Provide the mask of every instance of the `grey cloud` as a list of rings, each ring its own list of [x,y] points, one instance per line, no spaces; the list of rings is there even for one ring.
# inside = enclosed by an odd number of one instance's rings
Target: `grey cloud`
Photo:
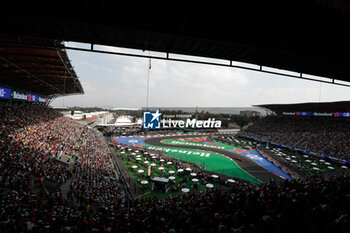
[[[150,95],[149,100],[150,106],[174,106],[185,107],[200,106],[213,107],[217,106],[228,107],[246,107],[257,104],[270,103],[314,102],[319,100],[320,87],[319,83],[288,78],[232,68],[159,60],[152,60],[152,68],[150,72]],[[98,106],[107,105],[115,107],[141,107],[146,105],[146,94],[148,63],[148,59],[122,56],[107,55],[74,51],[67,51],[86,93],[84,96],[64,97],[64,104],[70,106],[78,105],[89,106]],[[348,88],[321,84],[321,101],[327,101],[350,100],[350,93]],[[58,106],[63,104],[62,98],[58,98],[52,104]],[[124,51],[124,49],[114,48],[115,51]]]

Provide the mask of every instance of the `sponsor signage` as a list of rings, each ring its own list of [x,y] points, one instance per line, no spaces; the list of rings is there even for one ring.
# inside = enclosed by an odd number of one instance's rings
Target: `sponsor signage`
[[[29,94],[28,95],[28,101],[33,102],[37,102],[38,100],[38,96],[37,95]]]
[[[197,155],[201,157],[210,157],[211,153],[199,151],[197,153],[197,151],[182,149],[173,148],[157,147],[153,147],[151,146],[146,149],[162,151],[167,152],[173,152],[185,154],[190,155]]]
[[[177,128],[175,127],[184,128],[220,128],[221,126],[221,121],[219,120],[215,120],[215,118],[210,118],[207,120],[200,120],[188,118],[189,119],[179,120],[173,120],[170,118],[161,120],[161,117],[162,113],[160,113],[158,109],[156,112],[152,111],[147,111],[143,113],[143,128],[148,129],[172,128]]]
[[[334,117],[350,117],[350,112],[335,112],[334,115]]]
[[[226,149],[224,148],[226,147],[212,145],[208,144],[205,144],[193,142],[188,142],[184,141],[186,142],[174,140],[169,143],[172,145],[180,145],[195,146],[207,148]]]
[[[23,100],[28,100],[28,95],[24,93],[16,91],[13,91],[11,95],[12,97],[12,99]]]
[[[48,103],[49,99],[45,97],[45,98],[39,96],[34,94],[21,92],[19,91],[8,89],[9,88],[0,87],[0,98],[8,99],[21,100],[32,102]]]
[[[315,116],[332,117],[350,117],[350,112],[316,112],[282,112],[282,115],[287,116]]]
[[[282,115],[289,115],[293,116],[297,114],[294,112],[283,112]]]
[[[6,88],[2,87],[0,87],[0,98],[2,98],[9,99],[11,96],[11,89]]]
[[[333,116],[333,113],[327,113],[323,112],[325,113],[315,112],[312,114],[315,116]]]
[[[296,112],[296,115],[299,116],[311,116],[312,114],[312,112]]]
[[[39,96],[38,98],[38,102],[43,103],[48,103],[48,98],[43,98]]]

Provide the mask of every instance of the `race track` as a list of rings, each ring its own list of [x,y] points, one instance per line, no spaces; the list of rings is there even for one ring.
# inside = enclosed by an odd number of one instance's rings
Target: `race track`
[[[247,158],[236,153],[224,150],[213,148],[208,148],[204,150],[206,150],[225,155],[231,158],[243,169],[250,174],[258,179],[263,182],[267,182],[273,179],[277,181],[283,180],[279,176],[267,170],[258,164]],[[180,145],[172,145],[163,143],[162,141],[168,139],[172,139],[183,138],[194,137],[192,135],[184,136],[174,136],[156,137],[145,139],[144,142],[149,145],[165,147],[182,148],[203,150],[203,147],[196,146]]]

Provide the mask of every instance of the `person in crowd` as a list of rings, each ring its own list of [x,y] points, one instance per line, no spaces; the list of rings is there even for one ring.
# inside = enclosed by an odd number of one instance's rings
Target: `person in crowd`
[[[316,176],[297,181],[286,180],[280,183],[273,181],[260,185],[255,185],[248,182],[238,181],[234,183],[227,183],[221,178],[219,182],[228,185],[226,189],[209,189],[186,194],[171,195],[164,199],[148,198],[131,200],[124,197],[120,180],[114,179],[117,175],[111,152],[102,135],[63,116],[50,108],[30,106],[19,108],[9,107],[0,109],[0,232],[71,232],[191,232],[230,232],[234,233],[247,232],[350,232],[350,176],[346,173],[331,177]],[[63,154],[70,157],[75,164],[71,172],[55,160]],[[66,197],[60,188],[67,184],[69,191]],[[198,170],[199,175],[205,180],[209,177]],[[51,189],[48,184],[56,184],[57,189]]]
[[[266,141],[270,141],[281,144],[311,151],[343,159],[350,160],[350,131],[348,130],[350,127],[350,123],[349,119],[334,118],[326,117],[294,117],[290,116],[286,117],[280,116],[269,116],[261,119],[241,133],[239,135],[255,137]]]

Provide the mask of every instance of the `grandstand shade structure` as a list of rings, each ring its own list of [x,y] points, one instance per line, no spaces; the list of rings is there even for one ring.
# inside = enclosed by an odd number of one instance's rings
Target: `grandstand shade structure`
[[[64,49],[56,49],[54,46],[63,42],[50,39],[46,39],[34,37],[15,37],[2,35],[0,43],[0,85],[19,90],[31,92],[37,94],[44,95],[53,98],[59,96],[77,94],[83,94],[84,92],[80,82],[72,66]],[[22,40],[26,42],[26,46],[23,47]]]
[[[304,73],[329,77],[332,84],[343,85],[334,79],[350,82],[350,70],[347,59],[342,58],[350,52],[349,18],[350,4],[348,0],[306,0],[266,1],[246,0],[216,1],[198,0],[162,1],[142,2],[105,0],[101,1],[59,1],[28,1],[21,6],[17,0],[2,5],[0,47],[0,232],[240,232],[304,232],[349,232],[350,195],[350,154],[350,102],[287,104],[258,106],[277,112],[307,111],[316,112],[343,111],[344,120],[329,118],[306,118],[271,116],[261,118],[240,133],[230,131],[222,132],[197,128],[193,130],[160,128],[152,132],[135,128],[123,130],[103,129],[105,135],[94,129],[98,121],[110,122],[113,113],[95,112],[89,115],[103,115],[95,121],[76,122],[48,106],[48,100],[59,96],[84,93],[82,86],[67,56],[63,40],[92,43],[90,51],[95,51],[93,44],[99,44],[165,52],[226,59],[231,64],[233,60],[257,64],[263,72],[262,65],[299,72],[299,78],[305,78]],[[165,193],[153,189],[159,181],[166,182]],[[115,123],[133,125],[132,120],[120,118]],[[159,118],[159,110],[151,118]],[[120,137],[105,137],[112,133]],[[247,20],[252,15],[259,18]],[[136,109],[113,109],[130,111]],[[11,101],[17,98],[23,102]]]
[[[130,48],[221,59],[229,61],[236,61],[258,65],[258,70],[264,66],[298,72],[297,77],[306,78],[305,74],[327,77],[330,83],[339,83],[335,80],[350,81],[350,69],[346,58],[350,51],[350,34],[346,31],[350,26],[350,4],[347,0],[329,1],[314,0],[260,1],[251,0],[219,1],[196,0],[192,1],[183,0],[175,2],[154,1],[150,2],[115,1],[107,0],[99,2],[79,2],[74,4],[70,1],[61,1],[53,7],[49,1],[39,1],[34,4],[30,1],[20,4],[13,2],[2,6],[3,12],[0,17],[2,24],[2,33],[11,34],[17,36],[27,35],[61,40]]]
[[[279,115],[282,115],[283,112],[350,112],[350,101],[342,101],[338,102],[332,102],[310,103],[306,103],[284,104],[272,104],[258,105],[254,107],[260,107],[274,112]]]

